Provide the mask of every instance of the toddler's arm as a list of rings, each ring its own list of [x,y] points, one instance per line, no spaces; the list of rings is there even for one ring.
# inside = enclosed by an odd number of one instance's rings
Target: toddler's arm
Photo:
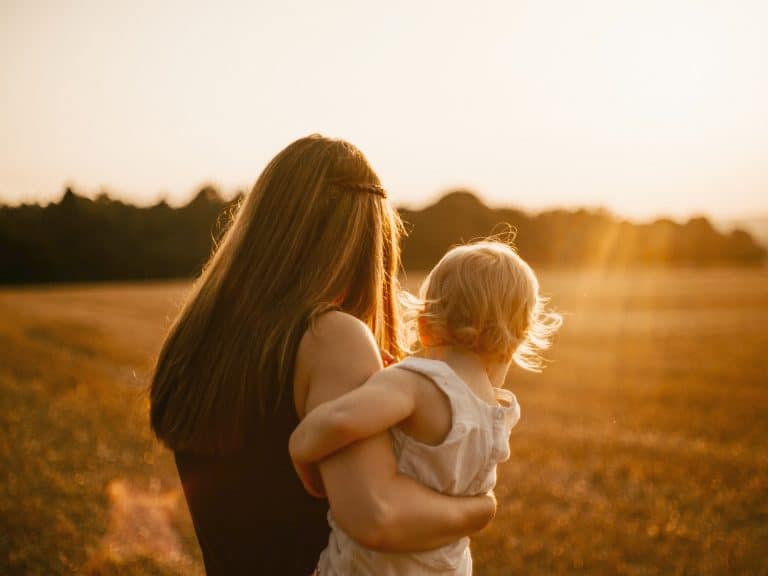
[[[310,463],[317,462],[340,449],[358,440],[374,436],[386,430],[409,417],[414,411],[416,401],[413,379],[410,373],[393,367],[374,374],[360,387],[331,401],[323,403],[307,414],[291,436],[289,446],[291,457],[296,463]]]

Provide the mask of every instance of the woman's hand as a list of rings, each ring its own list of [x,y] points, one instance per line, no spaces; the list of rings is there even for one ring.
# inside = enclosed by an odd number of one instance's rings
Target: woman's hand
[[[485,509],[485,515],[480,518],[482,528],[492,521],[496,514],[498,503],[493,489],[490,489],[485,495],[481,496],[483,504],[482,505]]]
[[[306,491],[315,498],[322,499],[326,498],[325,488],[317,465],[313,463],[299,462],[292,459],[294,468]]]

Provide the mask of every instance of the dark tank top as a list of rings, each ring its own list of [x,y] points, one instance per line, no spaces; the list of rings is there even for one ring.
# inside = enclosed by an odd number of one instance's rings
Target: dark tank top
[[[315,499],[307,494],[293,469],[288,450],[289,436],[299,422],[291,399],[281,402],[276,414],[260,420],[259,433],[253,434],[248,448],[239,453],[228,455],[210,455],[175,451],[176,463],[203,556],[208,576],[261,575],[309,576],[315,568],[319,554],[327,546],[329,531],[326,516],[328,508],[327,501]]]

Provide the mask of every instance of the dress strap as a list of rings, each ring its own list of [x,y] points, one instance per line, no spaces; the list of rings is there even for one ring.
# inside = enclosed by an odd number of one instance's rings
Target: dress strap
[[[410,356],[399,362],[396,366],[423,374],[432,380],[452,401],[460,398],[478,404],[494,413],[494,418],[504,421],[509,432],[520,420],[521,412],[515,393],[503,388],[494,387],[494,395],[500,405],[493,405],[478,397],[446,362],[439,360],[414,356]]]
[[[432,380],[448,397],[462,396],[466,396],[466,385],[450,367],[443,361],[414,356],[410,356],[396,364],[397,367],[422,374]]]

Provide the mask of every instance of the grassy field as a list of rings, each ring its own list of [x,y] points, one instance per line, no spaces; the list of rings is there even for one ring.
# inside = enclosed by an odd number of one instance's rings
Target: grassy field
[[[607,272],[544,271],[539,275],[556,308],[565,313],[565,325],[550,355],[551,364],[542,375],[512,373],[508,383],[522,404],[523,416],[511,439],[512,459],[499,470],[499,512],[493,524],[473,540],[477,575],[543,574],[768,574],[768,269],[714,269],[698,270]],[[200,574],[200,556],[170,455],[154,442],[147,428],[145,387],[153,356],[188,284],[162,283],[0,289],[0,574]]]

